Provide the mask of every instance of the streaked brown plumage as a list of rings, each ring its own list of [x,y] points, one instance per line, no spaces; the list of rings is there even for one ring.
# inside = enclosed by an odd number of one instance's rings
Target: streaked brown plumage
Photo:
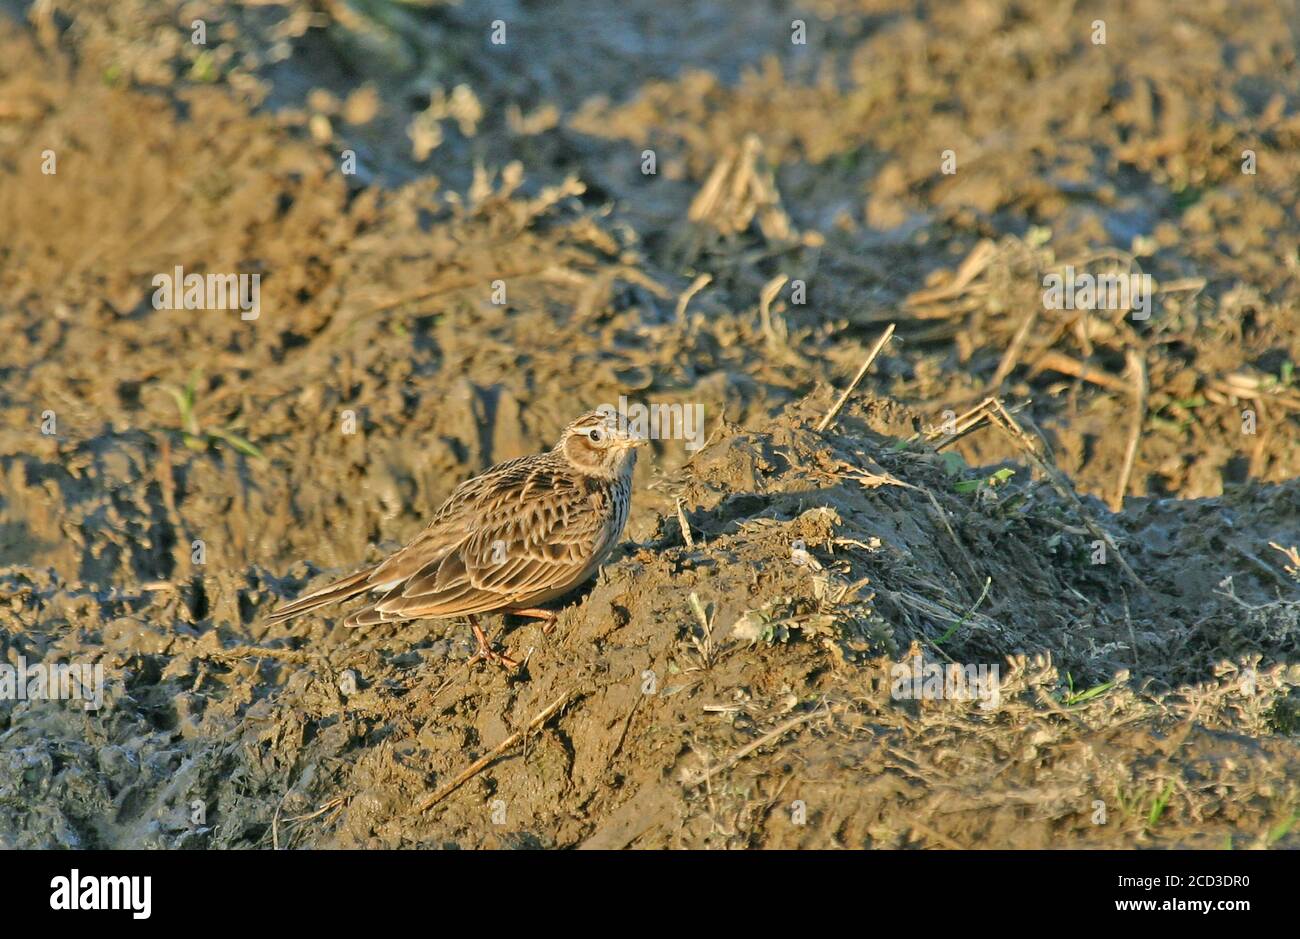
[[[378,594],[375,600],[346,617],[344,625],[357,626],[411,619],[469,616],[480,645],[479,655],[507,665],[513,662],[488,650],[474,616],[485,612],[510,612],[547,618],[551,614],[532,608],[562,595],[588,579],[617,543],[628,516],[636,446],[644,442],[619,430],[612,418],[597,410],[582,416],[566,427],[558,444],[550,451],[501,463],[456,487],[417,538],[382,562],[308,594],[276,610],[268,620],[278,622],[331,603],[363,594]]]

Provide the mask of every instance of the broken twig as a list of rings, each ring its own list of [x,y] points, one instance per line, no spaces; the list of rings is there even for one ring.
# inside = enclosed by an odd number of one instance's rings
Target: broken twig
[[[825,431],[843,407],[848,398],[863,378],[877,356],[892,336],[895,330],[895,324],[891,323],[877,341],[866,358],[855,377],[817,427],[818,432]]]

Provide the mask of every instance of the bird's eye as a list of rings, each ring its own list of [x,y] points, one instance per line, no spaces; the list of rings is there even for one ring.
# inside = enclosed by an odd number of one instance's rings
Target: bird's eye
[[[592,428],[588,434],[590,440],[594,443],[600,443],[604,441],[606,432],[599,428]]]

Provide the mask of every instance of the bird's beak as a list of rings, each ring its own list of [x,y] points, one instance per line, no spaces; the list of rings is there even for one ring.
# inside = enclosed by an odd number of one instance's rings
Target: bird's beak
[[[642,437],[627,437],[621,444],[626,448],[636,448],[646,445],[650,442],[648,438]]]

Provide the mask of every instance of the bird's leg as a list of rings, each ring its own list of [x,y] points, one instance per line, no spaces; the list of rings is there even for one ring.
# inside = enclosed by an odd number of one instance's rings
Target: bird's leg
[[[519,665],[516,660],[491,649],[486,636],[479,624],[475,616],[471,615],[468,618],[478,645],[477,651],[467,664],[472,665],[480,659],[482,659],[504,668],[515,668]]]
[[[555,611],[538,608],[512,608],[504,611],[510,614],[523,617],[538,619],[543,621],[543,634],[547,636],[554,630],[559,614]]]

